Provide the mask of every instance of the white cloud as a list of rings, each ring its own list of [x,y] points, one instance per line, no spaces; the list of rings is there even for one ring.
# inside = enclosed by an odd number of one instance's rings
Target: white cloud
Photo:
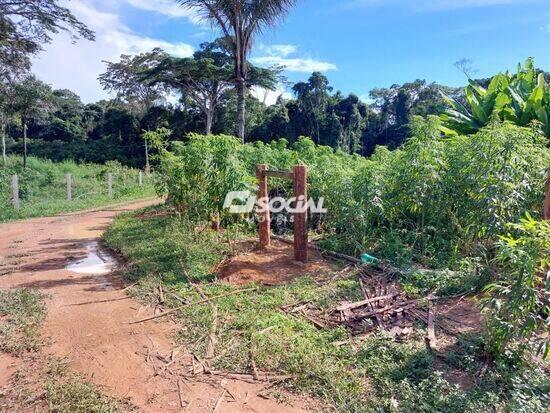
[[[283,88],[281,87],[274,91],[267,89],[259,87],[253,87],[250,91],[253,96],[263,103],[268,106],[274,105],[281,96],[285,99],[290,99],[294,96]]]
[[[264,53],[264,55],[251,58],[252,63],[262,66],[281,66],[285,68],[285,70],[292,72],[299,72],[310,73],[315,71],[324,72],[333,70],[337,70],[337,66],[331,63],[303,57],[289,57],[296,53],[298,49],[295,45],[285,44],[287,45],[281,45],[263,46],[259,49]]]
[[[548,24],[542,27],[541,28],[542,31],[550,33],[550,24]]]
[[[198,24],[202,21],[196,11],[180,5],[175,2],[175,0],[157,0],[153,1],[149,0],[122,0],[134,7],[147,11],[151,11],[174,18],[187,18],[192,22]]]
[[[33,69],[40,78],[54,87],[71,89],[80,95],[85,103],[108,97],[97,81],[97,76],[105,70],[104,60],[117,60],[121,54],[134,54],[148,51],[156,47],[162,48],[168,52],[183,57],[190,56],[193,52],[193,47],[184,43],[173,43],[140,35],[134,32],[123,23],[117,14],[110,12],[100,11],[87,0],[74,0],[70,2],[70,7],[74,14],[96,32],[96,42],[80,40],[74,45],[68,34],[61,34],[55,38],[52,44],[46,46],[44,51],[33,61]]]
[[[290,44],[281,44],[279,45],[275,45],[267,46],[263,45],[259,47],[263,52],[269,55],[275,55],[285,57],[296,52],[297,50],[297,46]]]
[[[547,0],[350,0],[346,5],[347,8],[387,5],[392,5],[407,6],[417,11],[438,11],[469,8],[474,8],[494,6],[533,3],[541,2]]]

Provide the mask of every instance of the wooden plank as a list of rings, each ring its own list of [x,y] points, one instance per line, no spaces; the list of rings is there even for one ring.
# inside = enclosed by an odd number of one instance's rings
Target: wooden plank
[[[278,178],[283,179],[293,180],[294,176],[294,173],[290,171],[273,171],[265,170],[262,174],[266,177]]]

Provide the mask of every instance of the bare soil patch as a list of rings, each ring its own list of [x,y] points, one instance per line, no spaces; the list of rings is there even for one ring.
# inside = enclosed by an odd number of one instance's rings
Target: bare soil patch
[[[237,255],[220,266],[218,270],[218,277],[228,283],[239,285],[245,285],[253,282],[265,285],[281,285],[286,284],[298,277],[309,275],[315,278],[325,277],[334,270],[334,266],[323,258],[319,252],[313,249],[309,250],[309,259],[307,263],[298,262],[294,260],[293,246],[279,241],[272,241],[271,246],[265,249],[250,249],[251,243],[246,243],[248,250]]]

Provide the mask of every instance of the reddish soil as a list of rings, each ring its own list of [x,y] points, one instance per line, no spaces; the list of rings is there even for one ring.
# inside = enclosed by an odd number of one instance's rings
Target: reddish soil
[[[182,411],[176,377],[158,374],[158,369],[150,354],[171,355],[174,345],[171,336],[176,326],[167,320],[131,325],[127,322],[151,315],[153,310],[141,306],[126,295],[121,280],[114,275],[99,276],[73,273],[65,269],[66,265],[86,255],[86,244],[97,240],[117,214],[150,205],[154,200],[86,212],[0,224],[0,288],[35,288],[47,294],[47,317],[43,329],[44,337],[50,342],[46,351],[56,356],[69,358],[73,369],[82,373],[111,396],[127,398],[143,412],[171,412]],[[263,398],[263,384],[211,377],[207,383],[188,377],[181,386],[187,412],[203,412],[212,411],[226,387],[228,391],[218,406],[217,412],[306,412],[306,402],[287,395],[288,404],[280,404],[272,398]],[[0,354],[0,395],[10,375],[16,368],[18,359]],[[287,262],[295,271],[285,275],[281,265],[287,252],[281,247],[279,254],[278,277],[291,277],[302,269],[299,265]],[[181,362],[193,363],[185,349],[179,349]],[[267,259],[262,265],[274,272]]]
[[[255,282],[266,285],[279,285],[286,284],[298,277],[308,275],[315,277],[325,276],[333,272],[333,268],[322,257],[317,250],[310,249],[308,263],[302,263],[294,260],[293,246],[279,241],[272,241],[271,246],[265,249],[255,249],[239,254],[220,267],[219,272],[220,279],[233,284],[241,285]]]

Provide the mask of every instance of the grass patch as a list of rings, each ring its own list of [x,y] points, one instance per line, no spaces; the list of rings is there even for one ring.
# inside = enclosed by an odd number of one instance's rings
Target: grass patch
[[[127,401],[123,401],[108,397],[103,394],[94,386],[85,380],[81,375],[70,372],[66,364],[58,361],[53,361],[48,366],[46,390],[45,398],[49,407],[50,411],[61,413],[111,413],[132,411],[136,411]]]
[[[306,302],[321,311],[330,308],[343,299],[356,300],[360,297],[358,283],[354,280],[341,280],[320,286],[305,274],[289,285],[273,287],[257,286],[256,290],[215,300],[218,323],[215,368],[236,372],[250,372],[252,358],[259,370],[295,375],[295,379],[288,384],[297,391],[304,391],[323,400],[340,412],[358,413],[380,411],[403,412],[451,412],[510,411],[522,398],[529,401],[530,411],[537,412],[544,404],[544,375],[524,381],[522,388],[514,384],[530,368],[518,366],[508,369],[498,366],[489,366],[485,376],[476,381],[474,376],[481,370],[483,349],[481,344],[468,347],[470,364],[443,363],[427,350],[423,340],[424,333],[420,328],[413,339],[401,343],[386,333],[374,334],[354,348],[350,345],[337,346],[333,343],[347,339],[347,332],[341,328],[319,330],[304,318],[283,312],[280,307]],[[221,260],[231,254],[232,248],[226,240],[239,238],[239,233],[233,229],[222,237],[197,225],[168,215],[164,209],[152,208],[143,213],[120,216],[105,236],[106,243],[127,257],[131,280],[141,280],[132,292],[141,299],[150,302],[157,300],[155,289],[161,281],[167,288],[190,302],[201,299],[197,289],[188,283],[187,273],[190,279],[198,283],[207,296],[219,295],[239,288],[218,282],[212,271]],[[213,322],[213,310],[211,305],[195,305],[178,312],[179,330],[175,339],[201,356],[206,352],[206,336]],[[472,386],[464,389],[446,379],[448,373],[457,368],[472,377]],[[450,360],[462,360],[462,354],[454,351],[444,356]],[[176,307],[181,303],[167,295],[167,306]],[[428,280],[425,287],[430,289],[440,281]]]
[[[10,156],[6,166],[0,167],[0,204],[4,206],[0,211],[0,222],[24,218],[53,215],[64,212],[75,211],[154,196],[152,177],[144,175],[144,186],[138,186],[138,170],[125,167],[117,162],[109,162],[105,165],[91,164],[80,164],[70,161],[65,161],[60,163],[29,157],[27,170],[22,168],[22,158],[15,156]],[[19,192],[21,209],[17,210],[13,209],[12,198],[11,179],[14,174],[19,175]],[[72,202],[67,202],[66,179],[66,173],[72,174]],[[108,196],[107,173],[113,173],[113,197]]]
[[[27,289],[18,289],[14,290],[4,290],[0,291],[0,350],[7,353],[18,355],[25,352],[38,350],[42,344],[39,330],[45,315],[44,297],[41,293]]]

